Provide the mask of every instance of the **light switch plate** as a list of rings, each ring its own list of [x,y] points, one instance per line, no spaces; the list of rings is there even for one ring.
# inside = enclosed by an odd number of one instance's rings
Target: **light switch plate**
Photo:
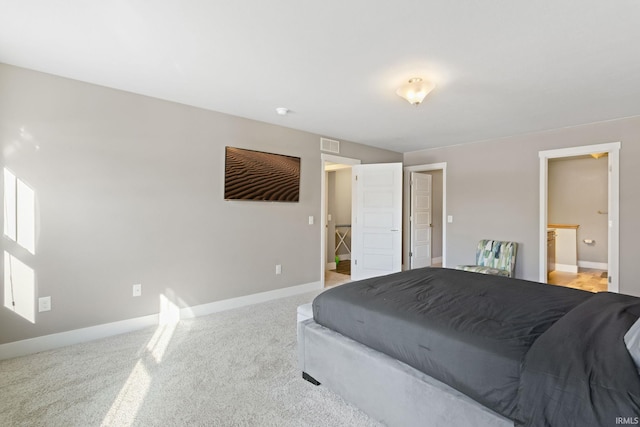
[[[50,311],[51,309],[51,298],[52,297],[48,296],[46,297],[42,297],[38,299],[38,311],[41,312]]]

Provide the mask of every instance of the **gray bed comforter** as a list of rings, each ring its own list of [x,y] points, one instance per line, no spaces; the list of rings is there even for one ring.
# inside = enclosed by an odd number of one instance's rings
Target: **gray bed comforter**
[[[516,425],[535,426],[599,426],[640,425],[640,379],[634,362],[628,352],[623,339],[625,333],[637,320],[640,315],[640,298],[604,292],[594,295],[560,319],[534,343],[525,357],[520,382],[518,415]]]
[[[572,425],[565,422],[555,423],[557,414],[546,419],[540,416],[539,407],[547,405],[544,387],[555,387],[549,381],[556,371],[545,372],[544,376],[536,373],[556,364],[544,361],[547,350],[542,344],[535,349],[536,356],[527,359],[526,382],[521,383],[522,368],[528,353],[536,341],[569,312],[589,301],[595,295],[587,292],[527,281],[447,269],[424,268],[355,282],[325,291],[313,300],[313,309],[316,322],[401,361],[449,385],[498,413],[525,425]],[[559,339],[555,333],[551,345]],[[532,406],[523,406],[525,399]]]

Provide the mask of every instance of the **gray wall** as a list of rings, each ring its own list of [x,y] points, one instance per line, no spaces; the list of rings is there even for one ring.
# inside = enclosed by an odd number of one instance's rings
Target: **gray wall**
[[[607,215],[597,211],[608,212],[608,157],[603,157],[596,159],[590,156],[572,158],[550,159],[548,166],[548,222],[552,224],[578,224],[577,237],[577,260],[607,264],[608,260],[608,238]],[[588,245],[583,242],[584,239],[595,240],[594,244]]]
[[[636,166],[640,155],[640,117],[635,117],[525,135],[437,149],[405,153],[404,158],[405,166],[447,162],[447,213],[455,218],[453,223],[447,225],[447,266],[472,263],[478,239],[487,238],[514,240],[520,243],[515,277],[533,280],[538,280],[539,247],[539,151],[601,143],[621,141],[620,178],[620,292],[640,296],[640,264],[637,259],[640,230],[634,223],[640,206],[640,168]]]
[[[321,176],[322,172],[318,135],[177,104],[0,64],[0,139],[2,146],[2,164],[36,190],[37,216],[36,255],[25,260],[36,272],[36,296],[52,296],[52,311],[38,314],[34,325],[0,306],[0,344],[159,312],[159,295],[173,295],[174,302],[183,307],[320,281]],[[300,203],[228,202],[223,201],[224,147],[228,145],[302,157]],[[340,156],[359,158],[365,163],[401,161],[403,155],[343,141]],[[19,249],[3,237],[3,250],[23,256]],[[131,297],[132,284],[142,283],[143,296]],[[276,263],[282,264],[282,275],[275,276]],[[307,225],[310,214],[316,218],[315,225]]]

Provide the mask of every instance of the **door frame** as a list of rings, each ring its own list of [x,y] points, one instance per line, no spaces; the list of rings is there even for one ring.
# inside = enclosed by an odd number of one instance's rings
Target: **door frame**
[[[619,292],[619,151],[621,147],[621,142],[606,143],[551,150],[539,151],[540,165],[540,176],[539,249],[539,282],[547,283],[547,235],[548,213],[548,163],[549,159],[579,156],[594,153],[608,153],[608,267],[608,273],[609,277],[608,292]]]
[[[403,193],[404,197],[403,208],[403,262],[402,266],[403,270],[410,270],[410,257],[409,259],[411,233],[409,217],[410,207],[410,178],[411,172],[424,172],[442,170],[443,179],[442,216],[442,267],[447,267],[447,243],[447,174],[447,162],[436,163],[410,166],[404,166],[403,187]]]
[[[320,256],[321,268],[320,273],[321,281],[320,279],[322,290],[325,286],[325,273],[327,261],[326,251],[327,231],[327,195],[327,186],[326,179],[327,175],[325,171],[325,161],[349,165],[357,165],[362,163],[361,159],[350,158],[328,154],[321,153],[321,210],[322,214],[321,229],[321,258]]]

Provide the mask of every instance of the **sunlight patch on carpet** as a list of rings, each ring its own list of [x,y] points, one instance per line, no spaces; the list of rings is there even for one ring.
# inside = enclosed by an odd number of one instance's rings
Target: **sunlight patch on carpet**
[[[145,351],[139,359],[103,421],[101,426],[132,426],[139,411],[149,391],[152,379],[151,373],[153,368],[161,363],[180,319],[180,309],[164,295],[160,295],[159,326],[145,347]]]

